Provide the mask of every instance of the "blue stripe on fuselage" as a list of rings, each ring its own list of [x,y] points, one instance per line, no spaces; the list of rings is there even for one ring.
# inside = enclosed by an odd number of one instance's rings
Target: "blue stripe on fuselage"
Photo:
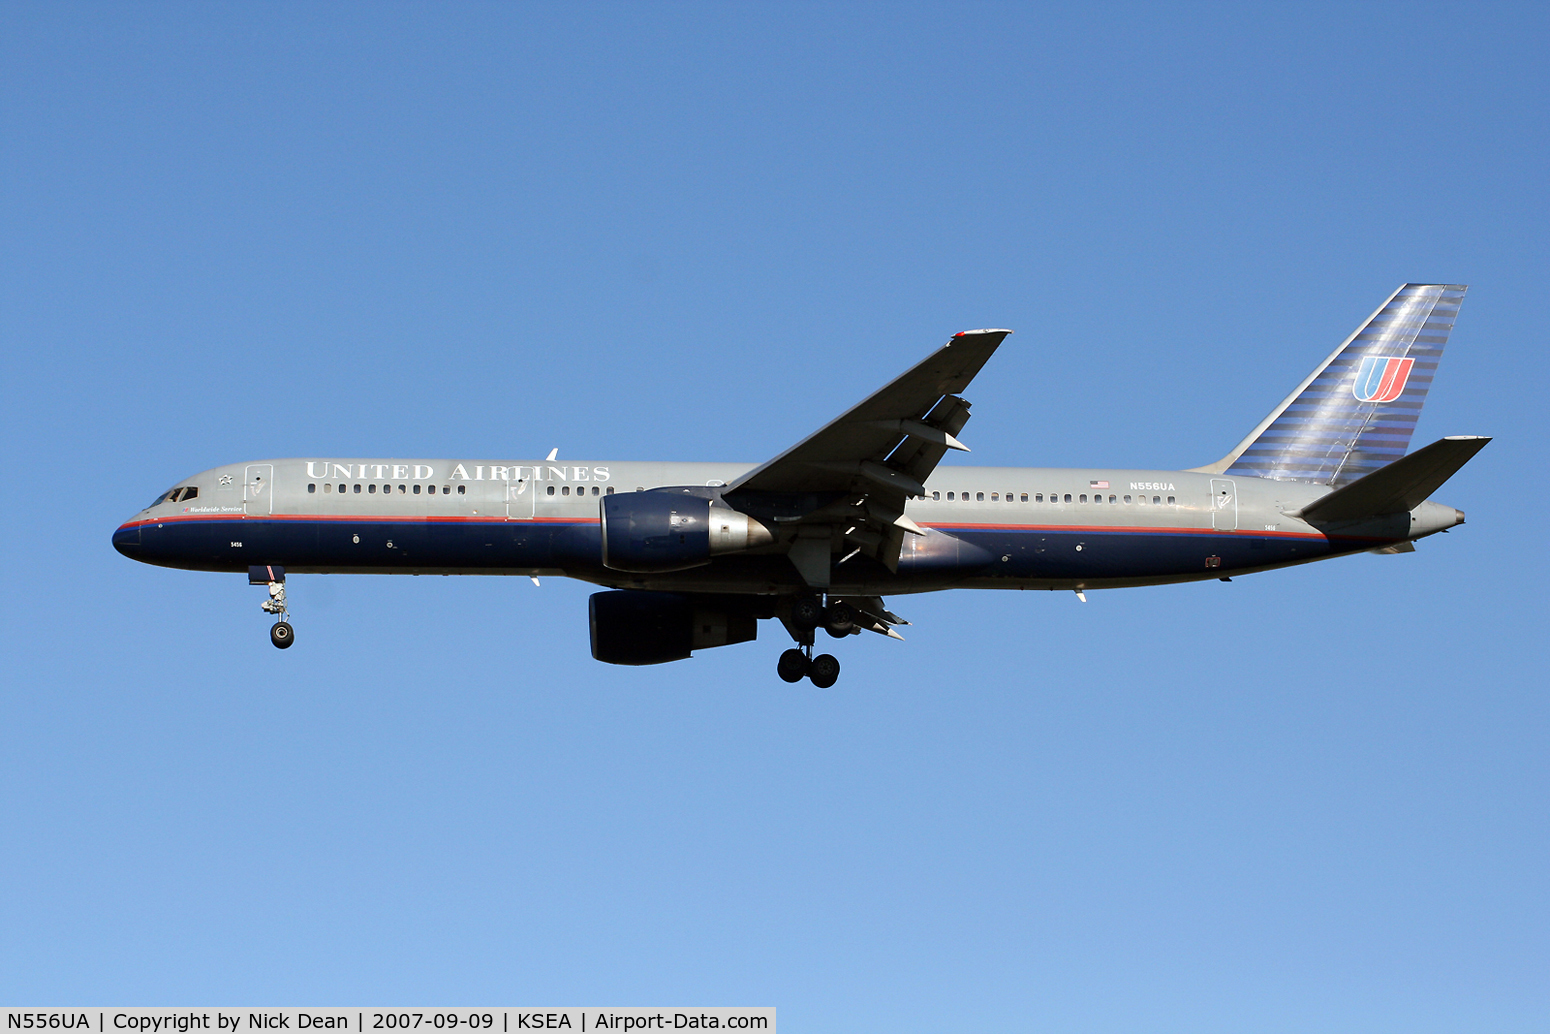
[[[588,519],[539,521],[314,519],[241,517],[137,522],[141,540],[131,555],[136,559],[167,567],[240,572],[257,562],[317,570],[502,570],[557,569],[592,580],[613,581],[623,577],[602,567],[599,523]],[[877,568],[878,576],[903,591],[917,582],[939,588],[960,579],[1057,580],[1148,578],[1191,578],[1301,561],[1373,547],[1373,540],[1330,541],[1318,535],[1200,529],[1126,528],[956,524],[930,526],[926,537],[907,539],[897,575]],[[791,581],[796,574],[782,555],[727,556],[700,570],[708,578],[720,577],[728,566],[744,569],[758,583]],[[695,572],[679,572],[674,580],[695,579]]]

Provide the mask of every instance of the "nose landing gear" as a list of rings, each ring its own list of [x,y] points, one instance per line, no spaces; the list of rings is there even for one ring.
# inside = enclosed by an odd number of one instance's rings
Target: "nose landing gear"
[[[285,586],[285,573],[283,567],[265,565],[250,567],[250,584],[267,585],[269,597],[261,603],[261,609],[280,618],[270,629],[271,642],[278,649],[288,649],[294,643],[294,629],[288,621]]]

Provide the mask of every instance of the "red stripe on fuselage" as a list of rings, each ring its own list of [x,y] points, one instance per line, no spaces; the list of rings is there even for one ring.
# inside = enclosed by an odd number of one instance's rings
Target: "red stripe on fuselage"
[[[253,515],[239,514],[199,514],[158,517],[130,521],[120,526],[120,530],[168,523],[268,521],[374,523],[449,523],[532,524],[600,524],[600,518],[567,518],[551,517],[529,518],[508,518],[503,516],[459,515],[404,516],[400,515],[326,515],[280,514]]]

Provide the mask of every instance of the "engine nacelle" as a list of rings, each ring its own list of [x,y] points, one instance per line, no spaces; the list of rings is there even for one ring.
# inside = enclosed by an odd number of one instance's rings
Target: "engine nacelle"
[[[772,534],[762,523],[738,511],[713,505],[710,499],[674,489],[603,496],[601,503],[602,563],[610,569],[634,573],[659,573],[683,570],[708,564],[713,555],[742,551],[775,541]]]
[[[595,593],[588,599],[592,654],[596,660],[620,665],[647,665],[688,658],[693,650],[755,640],[757,632],[756,616],[751,610],[725,604],[716,597],[702,599],[680,594],[629,590],[618,590]]]

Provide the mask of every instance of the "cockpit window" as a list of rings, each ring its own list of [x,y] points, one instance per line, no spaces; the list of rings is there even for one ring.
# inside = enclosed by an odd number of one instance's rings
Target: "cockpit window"
[[[152,508],[164,502],[180,502],[196,498],[198,494],[198,486],[180,486],[169,490],[158,496],[146,509]]]

